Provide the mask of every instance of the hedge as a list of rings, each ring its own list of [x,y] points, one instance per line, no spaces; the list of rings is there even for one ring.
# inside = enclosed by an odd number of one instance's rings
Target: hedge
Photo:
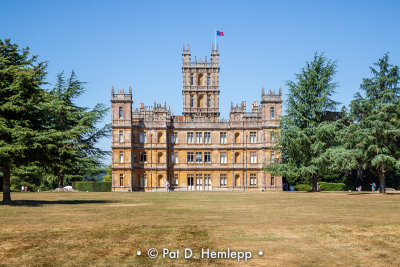
[[[299,184],[297,185],[296,185],[293,187],[295,191],[312,191],[312,186],[307,184]]]
[[[347,186],[343,183],[335,183],[323,182],[319,182],[319,191],[345,191],[346,187]]]
[[[110,192],[112,187],[112,183],[110,182],[105,182],[87,181],[78,181],[74,183],[73,184],[73,188],[76,190],[82,191],[87,192],[85,191],[92,192]]]

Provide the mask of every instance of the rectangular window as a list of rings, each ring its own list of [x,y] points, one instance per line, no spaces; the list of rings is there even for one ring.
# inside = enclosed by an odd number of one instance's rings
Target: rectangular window
[[[120,174],[120,186],[122,187],[124,184],[124,179],[123,174]]]
[[[209,190],[211,185],[211,175],[209,174],[204,174],[204,182],[205,190]]]
[[[250,143],[257,143],[256,138],[256,132],[250,132]]]
[[[203,184],[202,178],[202,174],[196,174],[196,190],[202,190]]]
[[[225,132],[220,132],[220,143],[222,144],[226,144],[227,142],[227,133]]]
[[[274,119],[275,115],[274,117],[275,114],[274,113],[274,107],[271,107],[270,110],[270,115],[271,119]]]
[[[124,135],[122,130],[120,130],[119,133],[119,142],[122,142],[120,143],[124,142]]]
[[[196,163],[202,163],[202,152],[196,152]]]
[[[209,132],[204,132],[204,143],[206,144],[210,144],[211,142],[211,133]]]
[[[140,152],[140,161],[141,163],[146,162],[147,162],[147,156],[146,152]]]
[[[211,152],[204,152],[204,163],[211,163]]]
[[[194,153],[192,152],[187,152],[187,163],[194,163]]]
[[[255,174],[250,174],[250,186],[257,186],[257,175]]]
[[[227,153],[225,152],[221,152],[220,155],[220,163],[227,163]]]
[[[207,85],[210,86],[211,84],[211,74],[208,74],[207,79]]]
[[[119,119],[123,119],[123,107],[119,107]]]
[[[172,144],[176,144],[177,142],[177,140],[178,136],[176,132],[172,132],[171,135],[171,142]]]
[[[140,143],[147,143],[147,137],[146,132],[140,132]]]
[[[275,157],[275,151],[271,151],[270,153],[270,157],[271,161],[274,161]]]
[[[120,151],[119,154],[119,162],[122,163],[124,162],[123,151]]]
[[[250,163],[257,163],[257,152],[255,151],[251,151],[250,154]]]
[[[190,97],[190,106],[193,107],[194,107],[194,97],[192,94]]]
[[[272,130],[270,133],[270,141],[273,142],[275,141],[275,134]]]
[[[227,185],[227,175],[225,174],[220,174],[220,186],[222,187],[226,187]]]
[[[171,163],[173,164],[178,163],[178,152],[171,152]]]
[[[147,175],[145,174],[140,174],[140,187],[147,187]]]
[[[189,143],[193,143],[193,132],[187,132],[187,141],[188,145]]]
[[[197,132],[196,135],[196,142],[197,144],[201,144],[202,142],[202,133],[201,132]]]
[[[190,79],[190,85],[193,85],[194,83],[194,78],[193,74],[191,74]]]
[[[275,184],[275,177],[273,176],[271,176],[271,186],[274,186]]]

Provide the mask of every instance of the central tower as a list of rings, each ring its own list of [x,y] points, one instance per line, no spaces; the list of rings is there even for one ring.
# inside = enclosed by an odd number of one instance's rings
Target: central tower
[[[183,88],[182,92],[183,98],[183,115],[186,121],[189,121],[198,118],[202,118],[208,121],[216,122],[219,121],[219,92],[219,57],[218,44],[215,50],[212,44],[211,57],[211,61],[207,63],[207,56],[204,60],[195,58],[194,63],[191,59],[190,49],[188,44],[187,49],[183,46],[182,60],[183,60],[182,72],[183,76]]]

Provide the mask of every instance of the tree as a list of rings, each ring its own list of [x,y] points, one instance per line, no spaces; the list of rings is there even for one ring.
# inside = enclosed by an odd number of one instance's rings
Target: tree
[[[59,135],[49,127],[49,122],[53,114],[54,107],[58,103],[46,91],[40,88],[44,83],[45,71],[47,66],[46,62],[41,62],[37,63],[37,56],[29,57],[29,48],[25,48],[20,51],[17,44],[13,44],[7,39],[3,41],[0,38],[0,163],[3,174],[3,203],[11,203],[10,186],[10,173],[12,168],[23,165],[36,160],[45,161],[48,150],[53,146],[52,140]]]
[[[103,176],[103,182],[112,182],[112,166],[111,164],[107,166],[107,170],[106,175]]]
[[[290,183],[311,182],[313,186],[313,190],[316,191],[317,187],[318,176],[327,172],[326,168],[318,158],[330,146],[329,141],[335,129],[333,125],[327,123],[321,124],[326,121],[334,121],[338,114],[334,112],[338,103],[332,100],[331,97],[337,85],[333,80],[336,70],[336,62],[328,59],[322,54],[318,55],[316,52],[312,61],[306,63],[306,65],[296,77],[296,81],[288,81],[289,92],[286,113],[282,118],[281,126],[282,126],[278,147],[282,152],[282,161],[266,166],[266,170],[274,174],[285,176]]]
[[[98,104],[91,110],[85,107],[80,107],[73,102],[84,92],[84,83],[79,81],[76,76],[74,70],[66,81],[62,72],[57,76],[57,83],[54,89],[49,92],[58,99],[62,105],[59,107],[58,112],[52,121],[52,128],[59,132],[64,132],[64,138],[60,138],[54,148],[50,151],[52,159],[47,166],[50,172],[58,178],[58,187],[62,188],[64,184],[64,180],[66,176],[73,176],[97,173],[101,171],[103,156],[108,154],[95,146],[99,139],[109,135],[110,131],[110,125],[106,125],[100,128],[97,127],[104,117],[108,110],[103,104]]]
[[[398,86],[400,80],[400,76],[398,66],[389,65],[389,57],[387,53],[374,64],[378,68],[370,67],[372,74],[372,78],[364,78],[360,88],[363,92],[364,96],[358,92],[355,96],[355,100],[351,102],[351,112],[353,123],[349,132],[347,141],[349,149],[356,151],[357,159],[363,169],[368,169],[375,175],[379,177],[380,189],[380,193],[385,193],[385,179],[386,173],[396,168],[400,168],[400,89]]]

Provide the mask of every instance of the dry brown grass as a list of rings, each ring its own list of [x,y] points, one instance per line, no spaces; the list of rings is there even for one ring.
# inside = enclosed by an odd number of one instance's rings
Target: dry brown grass
[[[186,265],[201,266],[208,265],[287,266],[400,266],[400,195],[359,194],[355,193],[236,192],[114,193],[61,193],[15,193],[11,195],[18,205],[12,206],[0,205],[0,265],[82,265],[111,266],[120,265],[141,266],[162,265],[177,266]],[[151,259],[147,257],[147,250],[153,247],[175,249],[191,248],[198,255],[202,247],[217,251],[225,250],[229,246],[232,250],[251,251],[254,257],[246,263],[233,260],[201,259]],[[141,256],[135,255],[138,250],[143,251]],[[265,253],[262,257],[257,254],[260,250]]]

